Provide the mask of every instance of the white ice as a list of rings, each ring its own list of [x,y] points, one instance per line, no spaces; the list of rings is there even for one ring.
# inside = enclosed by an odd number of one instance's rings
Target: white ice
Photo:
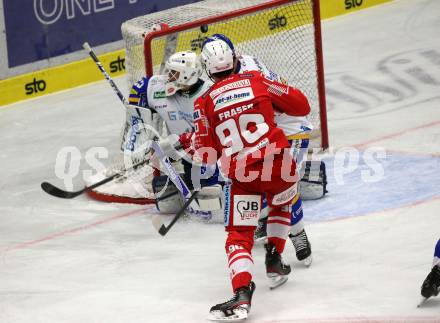
[[[401,0],[323,22],[323,35],[330,136],[333,155],[328,155],[329,193],[325,199],[304,204],[306,228],[312,243],[314,262],[309,269],[296,262],[292,245],[288,241],[285,256],[294,269],[287,284],[274,291],[269,290],[264,271],[264,253],[260,244],[254,247],[256,292],[249,322],[440,322],[440,297],[431,299],[421,308],[415,308],[420,299],[420,285],[430,269],[435,244],[440,234],[440,0]],[[57,322],[204,322],[210,306],[231,297],[224,246],[225,234],[221,225],[182,220],[163,238],[151,226],[152,206],[105,204],[81,196],[71,200],[63,200],[48,195],[40,189],[40,183],[46,180],[61,186],[65,184],[54,174],[65,172],[64,163],[55,163],[57,153],[67,146],[79,148],[73,160],[80,163],[81,171],[89,168],[83,156],[94,147],[106,147],[116,152],[124,111],[108,85],[103,82],[0,108],[0,256],[0,322]],[[367,155],[370,147],[383,147],[386,155]],[[80,172],[73,182],[75,190],[83,186]],[[352,150],[341,151],[342,146],[356,148],[359,154]],[[358,156],[359,163],[349,164],[348,153],[355,162]],[[117,79],[118,83],[125,88],[124,79]],[[353,172],[343,172],[353,166]]]

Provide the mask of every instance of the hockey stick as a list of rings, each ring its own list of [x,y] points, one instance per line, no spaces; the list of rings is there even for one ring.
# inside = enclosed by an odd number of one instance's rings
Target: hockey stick
[[[192,201],[197,195],[197,191],[192,194],[184,182],[169,161],[168,157],[163,152],[157,143],[153,138],[152,147],[159,156],[162,163],[169,173],[169,177],[173,182],[186,200],[187,200],[184,205],[175,216],[169,225],[165,226],[159,217],[153,218],[153,224],[161,235],[165,235],[179,218],[183,215],[186,208],[190,205]],[[84,42],[83,47],[87,51],[109,83],[123,104],[127,107],[129,104],[119,89],[110,76],[105,70],[102,64],[88,43]],[[83,193],[89,189],[93,189],[114,179],[110,177],[89,187],[77,192],[73,192],[66,198],[71,198]],[[46,192],[50,191],[56,196],[56,194],[65,195],[66,192],[59,189],[48,183],[42,183],[42,187]],[[175,36],[167,42],[165,55],[169,56],[173,50],[175,49],[177,37]],[[135,165],[134,167],[140,165],[147,162],[147,159]],[[139,109],[136,108],[138,115],[141,116]]]
[[[88,52],[90,56],[96,64],[99,69],[111,86],[116,94],[124,105],[128,107],[128,103],[125,98],[108,73],[107,73],[99,59],[96,55],[93,50],[88,43],[88,42],[83,43],[83,48]],[[138,110],[138,114],[140,115],[140,113]]]
[[[155,214],[152,218],[152,222],[154,226],[160,235],[165,236],[167,233],[177,221],[185,212],[187,208],[192,202],[197,195],[199,191],[195,191],[176,214],[173,218],[171,222],[167,225],[164,224],[159,214]]]
[[[123,176],[128,171],[134,170],[148,162],[148,160],[144,160],[123,171],[115,174],[100,181],[90,186],[87,186],[82,189],[78,191],[69,191],[63,190],[59,188],[48,182],[43,182],[40,187],[47,193],[53,196],[66,199],[70,199],[75,197],[85,192],[105,184],[115,179]]]
[[[134,170],[148,162],[148,160],[146,159],[134,165],[130,168],[106,178],[90,186],[84,188],[78,191],[69,191],[63,190],[47,182],[43,182],[40,187],[47,193],[55,197],[70,199],[75,197],[87,191],[95,188],[105,184],[115,179],[123,176],[127,171]],[[108,73],[107,73],[102,64],[90,46],[86,41],[83,45],[83,48],[87,51],[109,83],[120,100],[125,106],[129,106],[125,98],[121,92]],[[138,114],[140,115],[139,109],[136,109]]]
[[[133,107],[128,102],[111,77],[106,71],[101,62],[94,52],[93,50],[88,43],[88,42],[83,43],[83,48],[88,52],[90,56],[96,64],[99,69],[111,86],[114,91],[125,107]],[[135,109],[140,118],[141,114],[138,108],[135,108]],[[148,108],[154,112],[155,112],[155,110],[151,108]]]
[[[153,140],[152,147],[156,154],[158,158],[164,166],[168,173],[168,176],[175,185],[178,190],[179,190],[186,201],[179,211],[176,214],[168,225],[163,224],[162,217],[158,214],[157,214],[152,217],[152,221],[153,225],[159,233],[163,236],[168,232],[171,228],[184,213],[185,211],[190,205],[199,192],[197,191],[191,194],[191,192],[183,180],[171,164],[167,155],[165,155],[157,142]]]

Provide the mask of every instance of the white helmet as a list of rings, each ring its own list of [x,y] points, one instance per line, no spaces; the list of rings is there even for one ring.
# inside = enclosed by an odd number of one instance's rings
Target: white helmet
[[[164,73],[168,75],[168,80],[166,84],[166,95],[169,96],[174,94],[175,92],[184,87],[193,85],[197,82],[202,73],[201,65],[196,53],[189,51],[184,51],[182,52],[178,52],[172,55],[168,59],[165,64],[165,69]]]
[[[221,40],[216,40],[205,43],[203,47],[201,55],[201,60],[209,77],[213,74],[233,69],[235,56],[233,51],[230,47],[225,41]]]

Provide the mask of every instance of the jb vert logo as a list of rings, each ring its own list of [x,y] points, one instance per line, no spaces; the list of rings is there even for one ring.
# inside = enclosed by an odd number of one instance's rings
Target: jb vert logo
[[[113,73],[119,72],[121,71],[125,71],[125,60],[124,58],[120,58],[119,54],[116,60],[110,62],[109,67],[110,65],[110,72]]]
[[[269,20],[268,25],[269,29],[272,30],[279,28],[285,27],[287,24],[287,18],[284,16],[278,16],[278,14],[276,14],[275,17]]]
[[[32,95],[32,94],[45,91],[47,86],[45,81],[43,80],[38,80],[34,77],[32,82],[26,83],[25,86],[25,94],[28,95]]]
[[[234,201],[233,224],[237,226],[257,226],[260,213],[261,205],[261,197],[257,195],[234,195]]]
[[[361,6],[363,2],[363,0],[345,0],[345,9],[347,10],[357,7]]]
[[[237,204],[237,209],[241,216],[242,220],[254,218],[258,216],[259,207],[259,203],[255,201],[239,201]]]

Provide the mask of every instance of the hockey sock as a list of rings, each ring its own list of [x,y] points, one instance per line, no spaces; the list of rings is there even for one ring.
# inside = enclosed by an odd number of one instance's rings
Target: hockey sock
[[[232,286],[234,291],[241,287],[248,286],[252,279],[252,275],[253,261],[251,252],[253,244],[254,229],[243,231],[234,231],[229,228],[225,247],[228,259],[228,264]]]
[[[268,215],[267,228],[267,235],[269,244],[273,245],[276,249],[279,254],[283,252],[285,245],[286,239],[290,230],[291,210],[291,205],[287,205],[282,207],[272,208]]]

